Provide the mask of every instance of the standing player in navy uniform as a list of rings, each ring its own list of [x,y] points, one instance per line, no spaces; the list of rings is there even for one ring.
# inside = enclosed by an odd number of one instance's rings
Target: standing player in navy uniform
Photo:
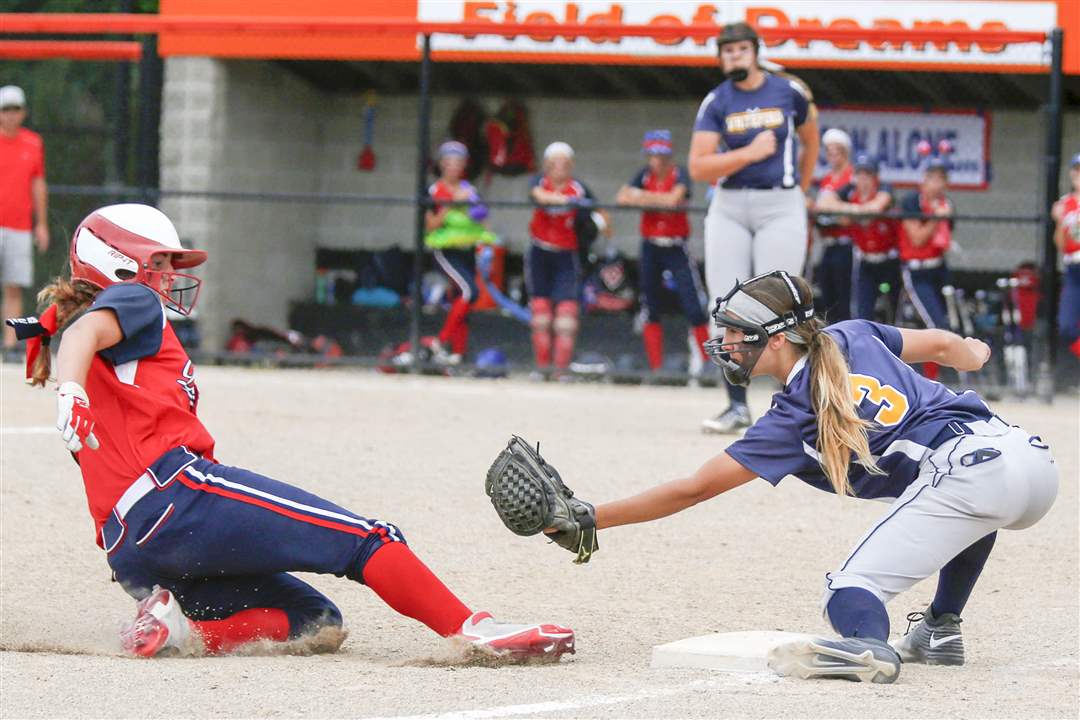
[[[874,320],[874,310],[882,285],[888,284],[893,307],[899,290],[899,271],[897,257],[897,221],[887,217],[845,217],[839,219],[839,223],[846,226],[854,247],[850,280],[835,279],[849,285],[854,299],[852,304],[855,317]],[[863,214],[874,216],[885,212],[892,205],[892,187],[878,180],[878,162],[868,154],[862,153],[855,158],[853,181],[837,189],[822,190],[816,200],[816,207],[821,211]]]
[[[903,662],[961,665],[965,659],[959,619],[1001,528],[1023,530],[1046,515],[1057,494],[1058,472],[1048,447],[1040,438],[999,419],[973,391],[958,394],[915,373],[908,364],[934,359],[959,370],[976,371],[989,359],[990,348],[981,341],[942,330],[911,330],[854,319],[827,327],[814,314],[810,286],[801,278],[778,270],[737,285],[718,302],[712,317],[723,330],[723,338],[709,341],[708,350],[732,383],[747,384],[752,376],[771,376],[784,387],[773,396],[772,407],[739,439],[689,477],[668,482],[629,498],[595,506],[586,522],[562,521],[554,530],[573,533],[592,524],[600,529],[664,518],[760,477],[774,486],[790,474],[825,492],[890,502],[890,506],[836,570],[826,574],[822,611],[841,638],[794,642],[772,651],[769,665],[782,674],[888,683],[896,680]],[[889,619],[884,604],[938,571],[937,593],[914,629],[889,645]]]
[[[726,24],[719,35],[720,66],[728,79],[705,97],[695,120],[688,165],[693,180],[718,184],[705,221],[706,280],[710,295],[716,298],[737,280],[780,268],[792,274],[801,274],[806,256],[807,220],[806,192],[811,182],[819,147],[818,126],[811,93],[801,81],[789,75],[768,72],[758,66],[760,41],[754,29],[745,23]],[[701,425],[705,432],[729,433],[750,426],[745,388],[729,385],[730,408]]]
[[[851,318],[852,270],[853,259],[852,248],[852,232],[849,224],[840,219],[823,214],[825,208],[821,201],[834,198],[841,189],[851,183],[854,171],[851,162],[852,143],[849,134],[838,128],[831,128],[822,135],[822,142],[830,169],[818,183],[818,194],[813,208],[818,214],[816,218],[818,239],[823,247],[820,264],[814,277],[819,293],[819,309],[829,322],[843,321]]]
[[[642,148],[649,164],[640,170],[629,183],[619,190],[615,200],[619,205],[672,209],[672,211],[646,210],[642,213],[640,228],[642,239],[640,261],[644,317],[643,341],[650,370],[659,370],[663,362],[663,330],[660,321],[659,302],[665,270],[671,273],[681,306],[704,358],[703,344],[708,338],[708,327],[703,305],[703,291],[697,269],[687,246],[690,227],[685,207],[691,195],[691,182],[687,170],[672,161],[673,146],[670,130],[655,130],[645,133]]]
[[[899,231],[899,250],[903,287],[925,328],[949,328],[945,302],[942,290],[949,282],[949,271],[944,257],[951,245],[954,205],[946,194],[948,171],[943,159],[931,158],[928,163],[918,190],[908,194],[900,203],[900,213],[932,216],[926,219],[915,217],[906,217],[901,220]],[[923,366],[923,372],[930,380],[936,380],[938,375],[937,363],[929,362]]]
[[[395,525],[361,516],[304,490],[245,469],[219,463],[214,456],[214,440],[196,415],[199,394],[194,368],[165,315],[166,306],[187,316],[197,299],[200,280],[182,270],[205,262],[206,252],[184,249],[171,222],[163,213],[147,205],[121,204],[98,209],[77,226],[70,250],[71,279],[58,278],[41,293],[53,303],[40,319],[19,324],[36,336],[27,343],[28,377],[43,387],[50,377],[50,354],[45,339],[66,326],[57,358],[58,431],[80,468],[97,537],[115,579],[138,602],[136,621],[120,634],[124,649],[147,658],[167,648],[225,652],[255,640],[284,641],[342,626],[342,615],[329,599],[290,573],[299,571],[332,574],[369,587],[395,611],[422,622],[438,634],[522,656],[556,656],[573,649],[573,632],[555,625],[508,625],[495,622],[488,612],[473,613],[413,553]]]

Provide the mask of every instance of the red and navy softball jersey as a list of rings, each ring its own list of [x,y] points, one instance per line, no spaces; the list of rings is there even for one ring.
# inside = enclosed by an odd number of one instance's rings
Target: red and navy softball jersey
[[[889,252],[896,248],[898,241],[898,223],[894,218],[876,217],[864,223],[852,223],[849,227],[849,233],[854,243],[864,254],[879,254]],[[839,190],[837,194],[842,201],[857,205],[865,204],[882,192],[892,195],[893,191],[889,184],[876,184],[871,193],[865,197],[860,195],[854,183],[850,183]]]
[[[547,205],[539,205],[535,208],[529,227],[531,238],[549,249],[574,250],[578,249],[578,240],[575,225],[578,207],[574,205],[559,206]],[[586,186],[576,179],[571,178],[561,187],[557,187],[546,175],[536,175],[530,185],[530,189],[538,187],[549,192],[557,192],[565,196],[571,201],[576,199],[585,200],[592,200],[594,196]]]
[[[899,358],[904,340],[897,328],[864,320],[850,320],[834,324],[825,329],[839,345],[849,364],[850,387],[860,417],[874,424],[869,434],[870,451],[884,475],[870,474],[864,467],[852,461],[848,476],[856,498],[897,498],[918,477],[921,461],[946,440],[969,433],[966,424],[989,421],[995,416],[972,390],[959,395],[941,384],[926,379]],[[833,491],[819,461],[817,416],[811,391],[811,367],[804,356],[793,368],[782,391],[774,394],[772,408],[753,425],[742,438],[727,448],[727,453],[745,467],[774,485],[790,474],[819,489]]]
[[[194,367],[167,320],[159,295],[145,285],[134,283],[121,283],[101,290],[87,312],[110,310],[115,314],[123,333],[121,342],[96,354],[89,370],[85,387],[96,422],[94,433],[100,442],[100,449],[81,451],[78,456],[90,510],[99,540],[101,527],[124,492],[156,459],[169,450],[183,445],[196,454],[211,458],[215,441],[197,417],[198,392]]]
[[[685,238],[689,236],[690,230],[687,213],[683,210],[666,212],[649,210],[642,213],[640,225],[640,233],[643,238],[669,237],[678,238]],[[630,186],[649,192],[662,193],[671,192],[677,185],[683,185],[687,190],[685,199],[689,201],[692,184],[687,169],[680,165],[674,165],[662,176],[653,173],[648,166],[641,169],[630,182]]]
[[[945,254],[951,245],[951,239],[954,223],[950,218],[935,222],[934,233],[925,244],[919,247],[914,245],[901,224],[899,230],[899,250],[901,260],[924,260],[938,258]],[[900,206],[901,211],[905,213],[922,213],[931,216],[938,208],[951,207],[952,202],[945,196],[932,200],[917,192],[912,192],[903,199]]]
[[[1064,243],[1062,252],[1065,256],[1080,252],[1080,198],[1075,194],[1070,194],[1062,198],[1064,210],[1062,220],[1062,224],[1064,228]]]

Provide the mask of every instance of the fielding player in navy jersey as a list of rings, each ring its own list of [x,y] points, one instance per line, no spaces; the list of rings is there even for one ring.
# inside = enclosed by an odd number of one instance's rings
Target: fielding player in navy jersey
[[[976,371],[989,359],[990,348],[981,341],[942,330],[909,330],[855,319],[826,327],[814,314],[811,290],[803,279],[778,270],[737,285],[718,302],[712,317],[725,333],[706,347],[732,383],[745,384],[754,376],[769,376],[783,384],[770,409],[738,440],[688,478],[675,480],[622,500],[596,506],[593,520],[597,529],[642,522],[671,515],[759,477],[776,486],[788,474],[827,492],[890,502],[890,506],[836,570],[826,574],[823,612],[841,638],[805,640],[781,646],[770,653],[770,666],[782,674],[893,683],[903,662],[960,665],[965,660],[959,618],[996,539],[996,530],[1029,528],[1046,514],[1057,495],[1058,473],[1048,447],[1041,439],[999,419],[973,391],[958,394],[917,374],[908,364],[934,360],[960,370]],[[914,630],[889,645],[889,620],[884,603],[940,570],[936,595]]]
[[[688,165],[693,180],[718,183],[705,221],[706,280],[710,296],[717,297],[738,280],[779,268],[796,275],[802,272],[806,254],[807,222],[806,192],[811,182],[819,147],[818,126],[811,93],[801,81],[789,75],[769,72],[758,66],[760,41],[754,29],[745,23],[726,24],[718,37],[721,68],[728,79],[707,95],[701,105],[694,126]],[[744,388],[728,385],[730,408],[701,424],[704,432],[733,433],[750,425],[750,416]]]
[[[659,303],[664,271],[671,273],[681,307],[688,320],[697,345],[704,357],[703,343],[708,339],[708,326],[704,308],[703,290],[697,269],[687,246],[691,226],[685,208],[691,194],[691,182],[687,170],[672,161],[673,147],[670,130],[654,130],[645,133],[641,149],[649,161],[616,196],[617,204],[650,208],[671,208],[667,211],[647,209],[643,211],[640,226],[642,239],[640,260],[644,318],[643,339],[650,370],[657,371],[663,364],[663,330],[660,321]]]

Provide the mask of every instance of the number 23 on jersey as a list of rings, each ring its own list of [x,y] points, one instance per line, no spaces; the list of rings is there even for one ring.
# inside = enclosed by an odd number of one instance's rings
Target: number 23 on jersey
[[[865,400],[880,407],[874,417],[874,422],[885,427],[890,427],[899,423],[909,411],[909,403],[907,397],[893,386],[887,385],[882,385],[878,379],[871,376],[850,372],[849,377],[853,400],[857,406]]]

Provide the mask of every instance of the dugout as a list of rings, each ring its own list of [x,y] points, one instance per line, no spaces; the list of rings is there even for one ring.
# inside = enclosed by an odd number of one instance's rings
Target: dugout
[[[339,35],[162,31],[159,203],[176,221],[185,239],[211,252],[200,316],[207,347],[220,347],[231,317],[284,325],[290,302],[314,296],[316,249],[413,247],[421,128],[421,53],[414,35],[365,34],[354,28]],[[956,239],[965,252],[950,261],[957,270],[1005,272],[1023,259],[1043,260],[1049,51],[1046,43],[923,42],[921,46],[884,40],[784,41],[777,34],[764,53],[806,80],[822,106],[983,113],[982,187],[953,190],[960,214],[990,218],[959,222]],[[435,34],[430,75],[430,145],[443,137],[452,111],[464,96],[476,97],[491,111],[508,96],[525,102],[537,151],[555,138],[570,142],[577,151],[578,171],[602,200],[610,200],[641,162],[638,150],[641,133],[650,127],[670,126],[683,153],[698,102],[719,80],[710,45],[614,35],[582,52],[571,38],[474,36]],[[1080,56],[1075,37],[1080,15],[1070,2],[911,3],[898,18],[879,18],[880,8],[857,2],[828,3],[809,19],[795,0],[771,3],[771,16],[745,3],[591,3],[549,0],[536,23],[583,22],[618,11],[621,25],[697,22],[711,7],[713,23],[747,19],[777,30],[892,27],[900,31],[922,26],[961,33],[974,29],[1046,32],[1056,25],[1066,27],[1062,138],[1067,153],[1080,144]],[[528,17],[507,17],[513,3],[419,2],[384,2],[380,14],[442,23],[530,21]],[[527,244],[527,177],[498,177],[483,191],[496,205],[491,224],[515,253]],[[357,171],[367,92],[377,92],[374,129],[375,172]],[[633,258],[637,245],[637,213],[617,214],[615,246]],[[320,0],[304,9],[311,15],[361,21],[354,3]],[[215,5],[214,14],[286,15],[264,4],[233,0]],[[161,3],[162,19],[208,12],[195,2],[172,0]],[[701,257],[700,214],[694,216],[694,251]],[[695,187],[696,205],[701,205],[705,187]]]

